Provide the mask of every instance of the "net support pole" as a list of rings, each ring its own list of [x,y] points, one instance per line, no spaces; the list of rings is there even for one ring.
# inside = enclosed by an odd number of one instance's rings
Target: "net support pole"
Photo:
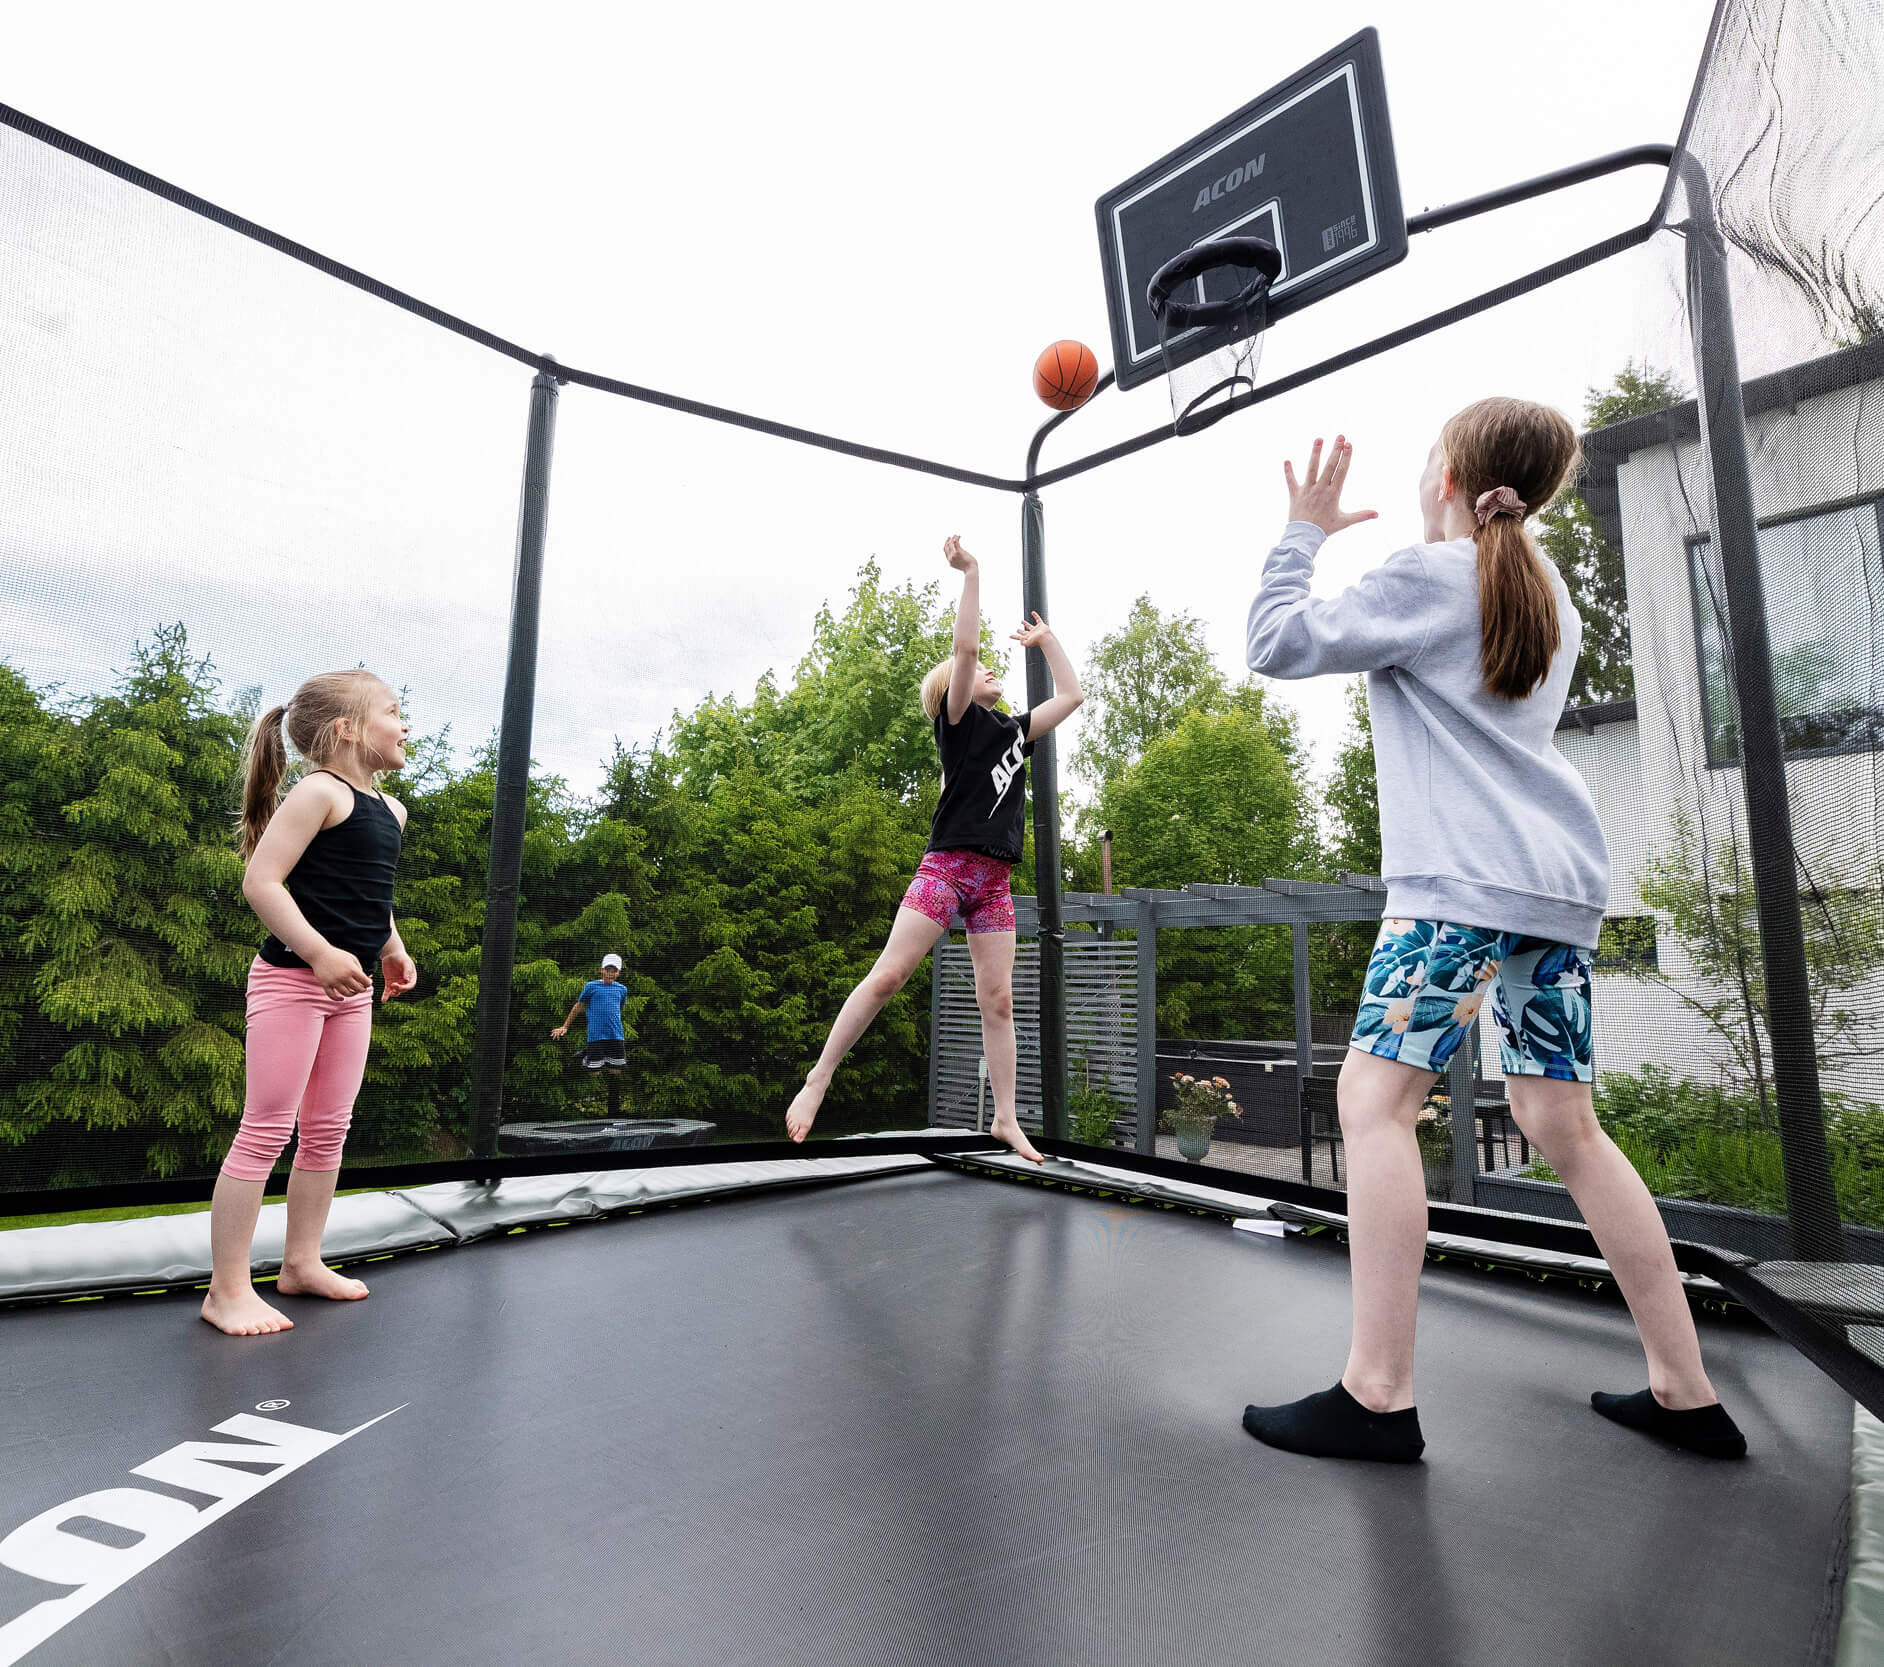
[[[527,800],[538,651],[541,587],[558,388],[555,378],[541,372],[532,381],[525,464],[520,503],[507,664],[498,753],[473,1054],[472,1155],[496,1156],[501,1116]]]
[[[1156,900],[1148,897],[1136,898],[1136,1099],[1137,1105],[1135,1150],[1143,1155],[1156,1155],[1157,1101],[1157,997],[1156,964],[1157,945]]]
[[[1714,505],[1713,537],[1728,614],[1729,674],[1739,720],[1748,846],[1754,880],[1766,993],[1766,1014],[1792,1239],[1798,1260],[1844,1260],[1843,1235],[1826,1142],[1783,744],[1777,708],[1724,240],[1714,216],[1709,181],[1698,159],[1686,152],[1679,160],[1690,211],[1685,237],[1688,299],[1703,440]]]
[[[1305,1125],[1307,1117],[1307,1081],[1314,1071],[1310,977],[1310,946],[1308,924],[1304,921],[1295,921],[1291,928],[1292,983],[1293,987],[1298,1106]],[[1312,1182],[1312,1141],[1305,1138],[1302,1143],[1304,1184]]]
[[[1039,951],[1039,1057],[1043,1132],[1050,1138],[1066,1139],[1066,1037],[1061,852],[1054,735],[1036,741],[1031,762],[1035,873]],[[1035,612],[1048,619],[1045,573],[1043,505],[1037,493],[1025,493],[1022,506],[1023,618],[1030,622]],[[1026,680],[1029,708],[1037,711],[1053,694],[1051,670],[1039,648],[1025,649]]]
[[[930,1038],[928,1080],[928,1125],[934,1127],[940,1124],[940,1070],[942,1046],[942,990],[945,954],[951,943],[950,934],[945,932],[937,941],[930,956],[930,999],[929,1004]]]
[[[1453,1054],[1446,1076],[1450,1112],[1451,1146],[1451,1172],[1450,1201],[1456,1204],[1475,1205],[1478,1150],[1476,1142],[1476,1079],[1475,1052],[1478,1040],[1477,1025],[1466,1026],[1462,1041]]]

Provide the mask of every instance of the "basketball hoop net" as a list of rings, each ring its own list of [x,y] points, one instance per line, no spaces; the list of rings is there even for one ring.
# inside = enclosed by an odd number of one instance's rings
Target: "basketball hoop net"
[[[1270,285],[1282,268],[1281,254],[1273,243],[1259,237],[1229,237],[1200,243],[1163,264],[1148,285],[1147,301],[1159,327],[1159,342],[1172,403],[1174,429],[1179,435],[1196,432],[1224,415],[1232,398],[1254,389]],[[1222,279],[1214,286],[1205,283],[1209,274],[1233,272],[1235,287],[1218,298],[1209,299],[1211,290],[1228,288]],[[1200,355],[1193,349],[1202,331],[1220,340]]]

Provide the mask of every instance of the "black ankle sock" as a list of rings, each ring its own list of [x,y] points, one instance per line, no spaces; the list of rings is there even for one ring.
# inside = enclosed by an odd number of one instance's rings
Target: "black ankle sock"
[[[1689,1451],[1711,1458],[1740,1458],[1746,1455],[1746,1440],[1732,1419],[1718,1403],[1693,1409],[1671,1410],[1661,1405],[1648,1388],[1631,1395],[1593,1392],[1591,1403],[1600,1414],[1622,1425],[1648,1433]]]
[[[1251,1435],[1271,1446],[1306,1455],[1404,1463],[1418,1461],[1425,1447],[1415,1408],[1377,1414],[1362,1406],[1339,1382],[1333,1388],[1282,1406],[1245,1408],[1243,1426]]]

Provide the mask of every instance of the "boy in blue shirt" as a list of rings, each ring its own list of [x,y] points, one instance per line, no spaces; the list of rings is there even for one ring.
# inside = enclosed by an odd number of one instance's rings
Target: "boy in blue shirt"
[[[619,1113],[619,1079],[626,1062],[625,1035],[622,1011],[627,992],[619,980],[622,964],[620,956],[612,953],[603,957],[599,977],[586,983],[562,1024],[551,1031],[552,1038],[564,1038],[578,1014],[587,1013],[587,1043],[583,1061],[589,1071],[607,1071],[608,1111],[611,1117]]]

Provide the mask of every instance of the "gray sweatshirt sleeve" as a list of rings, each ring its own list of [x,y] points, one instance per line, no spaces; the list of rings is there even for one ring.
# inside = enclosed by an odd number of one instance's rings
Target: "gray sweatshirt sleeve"
[[[1327,535],[1313,523],[1290,522],[1264,564],[1258,593],[1250,608],[1247,631],[1247,659],[1250,670],[1279,678],[1302,678],[1325,673],[1349,673],[1394,667],[1413,668],[1426,646],[1443,603],[1430,583],[1418,548],[1402,550],[1336,597],[1318,600],[1310,595],[1313,558]]]

